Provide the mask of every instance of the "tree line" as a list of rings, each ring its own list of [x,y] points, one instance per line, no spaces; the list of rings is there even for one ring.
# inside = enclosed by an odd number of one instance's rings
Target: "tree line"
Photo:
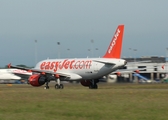
[[[19,67],[30,68],[35,68],[33,67],[28,66],[21,64],[19,65],[15,65]],[[8,65],[7,65],[3,67],[0,67],[0,69],[7,69],[8,67]]]

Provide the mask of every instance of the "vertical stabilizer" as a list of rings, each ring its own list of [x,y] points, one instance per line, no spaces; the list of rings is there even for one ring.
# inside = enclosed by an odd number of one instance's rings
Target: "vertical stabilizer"
[[[103,57],[104,58],[120,58],[121,54],[122,47],[122,43],[124,31],[124,25],[119,25],[117,28],[115,33],[107,50],[107,51]]]

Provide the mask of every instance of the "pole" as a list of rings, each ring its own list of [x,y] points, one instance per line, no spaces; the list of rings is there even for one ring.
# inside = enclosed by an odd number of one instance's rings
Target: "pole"
[[[91,43],[91,50],[90,48],[91,52],[91,57],[93,57],[93,48],[94,40],[92,38]]]
[[[35,41],[35,66],[37,62],[37,40],[33,40]]]
[[[98,51],[100,49],[97,48],[94,50]],[[96,56],[97,54],[99,52],[96,52]]]
[[[167,49],[166,62],[166,71],[168,77],[168,48],[165,49]]]
[[[136,53],[137,49],[133,49],[134,55],[134,69],[138,69],[136,67]],[[138,84],[138,77],[133,76],[135,77],[134,80],[136,79]]]
[[[60,48],[59,45],[60,47],[60,42],[57,42],[58,48],[58,60],[60,57]]]
[[[91,49],[88,49],[89,55],[88,55],[90,58],[90,53]]]
[[[133,49],[134,51],[134,62],[136,62],[136,53],[137,49]]]
[[[68,58],[70,58],[70,49],[69,48],[67,49],[68,53]]]
[[[129,48],[130,52],[129,54],[129,58],[131,58],[131,50],[133,49]]]

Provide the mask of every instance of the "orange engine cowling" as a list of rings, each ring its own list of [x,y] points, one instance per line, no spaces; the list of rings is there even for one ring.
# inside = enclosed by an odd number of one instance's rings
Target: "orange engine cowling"
[[[87,87],[91,85],[91,82],[88,80],[81,80],[80,82],[82,85]]]
[[[38,74],[33,74],[35,75],[31,75],[28,80],[29,81],[29,85],[30,84],[33,86],[41,86],[45,84],[46,80],[47,79],[43,76]]]

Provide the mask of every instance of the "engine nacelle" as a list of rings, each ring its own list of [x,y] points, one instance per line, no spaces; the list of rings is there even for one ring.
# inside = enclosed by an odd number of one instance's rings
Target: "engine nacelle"
[[[33,86],[40,86],[44,85],[46,81],[46,77],[43,76],[39,74],[33,74],[35,75],[31,75],[28,80],[29,84],[31,84]]]
[[[82,85],[87,87],[91,85],[91,84],[90,80],[81,80],[80,82]]]

